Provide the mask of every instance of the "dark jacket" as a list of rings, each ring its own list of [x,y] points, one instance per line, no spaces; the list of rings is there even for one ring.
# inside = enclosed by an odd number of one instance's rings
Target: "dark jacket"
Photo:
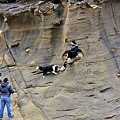
[[[10,97],[11,93],[14,93],[14,91],[10,83],[6,82],[2,82],[0,85],[1,96],[3,96]]]
[[[71,52],[72,52],[74,56],[76,56],[78,51],[78,44],[76,44],[71,47]]]

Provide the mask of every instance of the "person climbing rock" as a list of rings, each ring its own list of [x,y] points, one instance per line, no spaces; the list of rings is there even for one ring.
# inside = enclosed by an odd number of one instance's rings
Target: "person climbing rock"
[[[14,116],[11,112],[11,106],[10,108],[11,103],[11,99],[10,96],[13,92],[14,94],[14,91],[11,85],[8,81],[8,78],[4,78],[3,82],[0,84],[1,98],[1,103],[0,116],[0,120],[3,116],[3,115],[5,104],[7,108],[8,116],[9,118],[13,118]]]
[[[77,51],[78,53],[78,44],[74,41],[76,40],[72,40],[71,42],[71,46],[72,44],[71,50],[68,51],[68,54],[67,59],[66,59],[68,63],[71,63],[72,62],[72,58],[76,57],[78,55]]]

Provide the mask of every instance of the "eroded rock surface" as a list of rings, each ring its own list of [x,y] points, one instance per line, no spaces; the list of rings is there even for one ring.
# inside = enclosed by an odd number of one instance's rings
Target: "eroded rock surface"
[[[39,11],[37,15],[34,12],[38,5],[38,1],[25,4],[18,3],[12,4],[1,4],[0,11],[0,72],[3,72],[2,78],[8,76],[16,92],[13,97],[13,112],[15,116],[15,120],[59,120],[119,120],[120,118],[120,80],[116,73],[120,73],[119,65],[120,67],[119,58],[119,47],[120,37],[119,33],[120,23],[119,19],[120,13],[118,12],[120,4],[119,0],[108,0],[99,5],[103,9],[93,9],[87,6],[86,8],[80,8],[73,4],[70,6],[64,1],[62,2],[62,6],[57,10],[52,9],[45,14]],[[84,53],[84,57],[82,61],[77,61],[72,65],[67,67],[66,71],[61,72],[57,75],[50,74],[43,78],[41,74],[36,74],[34,73],[36,66],[41,65],[45,66],[53,63],[61,67],[63,62],[61,57],[65,50],[70,49],[70,45],[65,43],[66,37],[69,43],[74,38]],[[58,23],[61,21],[62,19],[62,23]],[[4,119],[8,119],[5,116]]]

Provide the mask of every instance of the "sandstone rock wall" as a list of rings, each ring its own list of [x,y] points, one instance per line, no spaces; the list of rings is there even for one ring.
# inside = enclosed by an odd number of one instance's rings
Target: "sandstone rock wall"
[[[103,9],[93,9],[88,7],[82,8],[78,8],[74,5],[69,6],[64,0],[62,8],[60,6],[60,11],[54,10],[56,11],[51,10],[46,14],[39,13],[39,15],[35,15],[29,11],[29,8],[32,4],[31,3],[26,6],[17,4],[16,8],[18,12],[12,7],[8,5],[1,10],[4,10],[12,16],[8,17],[6,22],[1,11],[0,24],[0,42],[1,48],[0,53],[0,72],[3,72],[2,78],[9,77],[13,86],[16,91],[16,95],[14,99],[13,106],[13,112],[15,115],[15,119],[17,119],[19,113],[19,118],[26,120],[96,120],[119,120],[120,114],[120,99],[119,90],[120,92],[119,83],[120,85],[118,74],[116,74],[120,72],[119,65],[119,49],[120,45],[119,28],[119,18],[120,14],[118,13],[120,2],[116,0],[112,0],[104,3],[100,5]],[[63,72],[59,72],[58,76],[52,74],[48,75],[44,78],[42,78],[42,74],[36,74],[34,73],[36,66],[41,65],[45,66],[53,63],[61,67],[63,63],[61,56],[65,50],[70,49],[70,45],[65,43],[66,37],[69,43],[74,38],[79,45],[79,46],[83,51],[85,56],[83,60],[75,62],[73,65],[67,67],[67,69]],[[23,7],[23,11],[19,12]]]

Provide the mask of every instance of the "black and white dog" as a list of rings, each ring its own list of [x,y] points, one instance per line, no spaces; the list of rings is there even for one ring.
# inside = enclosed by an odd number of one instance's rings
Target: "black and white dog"
[[[59,69],[57,65],[51,64],[53,65],[49,65],[44,67],[40,66],[36,67],[36,70],[40,69],[38,70],[42,71],[43,75],[43,79],[47,73],[50,73],[57,74],[58,71],[59,73]]]

